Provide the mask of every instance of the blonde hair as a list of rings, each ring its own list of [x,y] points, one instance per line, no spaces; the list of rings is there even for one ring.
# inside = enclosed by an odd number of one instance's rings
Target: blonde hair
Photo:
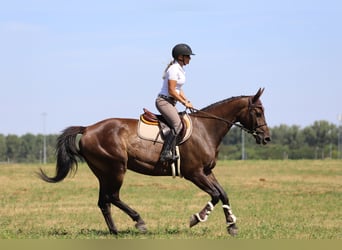
[[[171,60],[170,62],[166,67],[163,73],[162,79],[164,80],[166,77],[166,73],[169,68],[173,63],[174,65],[175,60]]]

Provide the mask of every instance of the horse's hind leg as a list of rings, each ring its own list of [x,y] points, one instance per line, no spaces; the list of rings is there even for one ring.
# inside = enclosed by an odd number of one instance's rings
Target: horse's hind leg
[[[132,220],[136,222],[135,227],[141,232],[146,232],[147,230],[145,223],[137,212],[131,208],[126,204],[120,200],[119,193],[122,183],[123,179],[123,174],[120,179],[118,176],[111,178],[106,178],[106,180],[100,180],[100,190],[98,206],[99,206],[104,217],[110,232],[117,235],[117,230],[111,215],[110,206],[111,203],[123,211],[132,218]]]
[[[111,234],[117,234],[118,232],[116,227],[112,218],[111,211],[111,203],[106,202],[104,198],[101,194],[101,189],[99,198],[98,205],[104,217],[106,223]]]
[[[126,204],[120,200],[119,195],[119,193],[116,194],[118,195],[113,196],[113,200],[112,201],[113,205],[114,205],[119,208],[127,214],[132,218],[132,220],[136,222],[135,226],[139,231],[143,233],[147,232],[147,228],[144,221],[143,220],[137,212],[131,208]]]

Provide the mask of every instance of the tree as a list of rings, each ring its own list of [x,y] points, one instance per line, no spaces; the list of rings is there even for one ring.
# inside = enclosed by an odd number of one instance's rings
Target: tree
[[[0,162],[4,162],[7,161],[6,153],[7,149],[6,144],[6,139],[4,135],[0,134]]]
[[[21,162],[37,162],[37,161],[39,158],[39,150],[40,150],[37,146],[37,137],[32,134],[29,133],[24,135],[21,138],[21,142],[19,150],[18,161]]]
[[[17,160],[19,151],[20,143],[20,138],[16,135],[8,135],[6,138],[6,148],[7,148],[6,152],[6,156],[9,162],[10,161],[14,162]]]
[[[337,134],[338,134],[336,126],[327,122],[328,121],[316,121],[312,126],[304,128],[303,132],[305,140],[305,141],[310,147],[314,149],[314,152],[315,158],[324,158],[326,154],[327,156],[328,150],[327,152],[328,145],[338,142],[332,138],[337,138]]]

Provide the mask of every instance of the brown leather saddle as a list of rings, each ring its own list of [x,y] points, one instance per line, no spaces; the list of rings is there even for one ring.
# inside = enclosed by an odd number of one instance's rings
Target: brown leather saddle
[[[145,124],[159,126],[160,131],[163,139],[170,133],[171,129],[164,117],[162,115],[158,115],[151,112],[145,108],[143,109],[144,113],[140,116],[140,120]],[[185,118],[186,113],[185,111],[183,112],[179,112],[179,115],[181,119],[182,124],[182,128],[177,138],[177,144],[185,137],[188,126],[190,126],[188,122],[187,122]]]

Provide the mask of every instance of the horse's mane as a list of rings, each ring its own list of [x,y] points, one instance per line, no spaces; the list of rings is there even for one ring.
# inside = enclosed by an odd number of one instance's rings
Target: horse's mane
[[[201,109],[201,111],[208,111],[213,108],[217,106],[218,105],[229,102],[234,101],[234,100],[244,98],[249,96],[245,96],[241,95],[242,96],[237,96],[228,98],[214,103],[209,105],[204,108]]]

